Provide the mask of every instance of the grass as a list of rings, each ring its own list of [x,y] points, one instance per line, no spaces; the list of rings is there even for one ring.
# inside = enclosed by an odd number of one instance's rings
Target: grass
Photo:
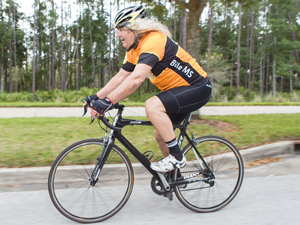
[[[0,141],[1,145],[0,152],[0,167],[19,167],[42,166],[50,166],[55,159],[62,150],[71,144],[82,139],[99,138],[103,137],[103,132],[96,123],[89,125],[89,117],[82,118],[26,118],[0,119],[0,128],[1,132]],[[209,123],[191,125],[190,128],[196,137],[207,135],[217,135],[222,136],[230,140],[240,149],[246,148],[262,144],[279,140],[294,139],[300,139],[300,114],[272,114],[270,115],[213,116],[202,116],[203,121],[211,120],[218,121],[219,126],[213,126]],[[146,126],[129,126],[123,129],[123,134],[142,152],[149,150],[155,152],[155,159],[160,159],[161,155],[153,136],[154,128]],[[128,154],[133,163],[137,160],[130,154]],[[116,143],[120,148],[125,149],[120,143]],[[138,118],[142,120],[147,118]]]

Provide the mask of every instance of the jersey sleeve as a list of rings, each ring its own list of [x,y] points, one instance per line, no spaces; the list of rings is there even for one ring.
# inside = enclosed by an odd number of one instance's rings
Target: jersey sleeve
[[[166,36],[163,35],[159,33],[154,33],[149,35],[142,45],[140,49],[140,54],[139,58],[138,63],[143,63],[152,67],[156,66],[154,65],[163,58],[165,48]]]
[[[133,71],[135,67],[134,63],[131,61],[130,60],[130,55],[129,57],[128,53],[126,53],[125,58],[123,62],[122,69],[128,72],[133,72]]]

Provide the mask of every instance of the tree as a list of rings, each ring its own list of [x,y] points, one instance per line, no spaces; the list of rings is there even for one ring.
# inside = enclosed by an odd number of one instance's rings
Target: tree
[[[7,3],[9,3],[8,10],[9,24],[8,22],[9,36],[9,74],[10,72],[9,79],[9,91],[11,94],[13,90],[13,86],[12,69],[12,48],[11,31],[11,26],[12,28],[11,21],[11,9],[13,2],[11,1],[9,2]]]
[[[201,40],[200,31],[199,20],[202,12],[208,1],[209,0],[189,0],[186,4],[186,1],[180,0],[175,0],[176,4],[188,10],[188,19],[187,40],[187,52],[189,52],[197,61],[199,60],[200,52],[200,47]]]
[[[237,71],[236,75],[237,73],[236,88],[236,94],[238,97],[239,93],[240,77],[240,53],[241,41],[241,37],[242,21],[242,6],[243,5],[239,4],[239,22],[238,37],[237,54]]]
[[[63,0],[61,0],[61,55],[60,53],[61,57],[61,61],[60,76],[60,85],[62,93],[64,90],[64,75],[65,77],[64,70],[64,59],[63,61],[64,55],[64,47],[63,49],[64,43],[64,29],[63,20],[64,22],[63,13]]]
[[[92,32],[91,19],[91,15],[90,6],[88,2],[87,1],[88,11],[88,17],[89,29],[90,43],[91,57],[92,61],[93,77],[94,83],[94,87],[96,87],[96,83],[95,68],[94,51],[93,47]]]
[[[34,31],[33,42],[33,54],[32,52],[33,58],[33,62],[32,69],[33,67],[32,82],[32,88],[33,100],[35,100],[35,86],[36,70],[36,39],[37,23],[37,0],[35,0],[34,5],[34,28],[33,33]]]
[[[208,57],[210,57],[211,52],[212,42],[213,26],[213,20],[214,8],[214,4],[215,3],[211,2],[210,7],[209,23],[209,30],[208,45]]]
[[[2,94],[4,91],[4,67],[3,69],[4,63],[4,42],[5,26],[3,12],[4,14],[3,6],[3,2],[4,1],[0,0],[1,8],[0,6],[1,18],[0,30],[1,40],[1,51],[0,68],[1,77],[0,84],[0,90]]]

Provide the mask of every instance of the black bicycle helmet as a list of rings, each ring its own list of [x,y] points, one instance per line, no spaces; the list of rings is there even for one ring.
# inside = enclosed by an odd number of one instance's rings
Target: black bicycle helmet
[[[131,6],[123,9],[119,11],[115,17],[114,21],[115,25],[114,27],[117,28],[123,27],[130,23],[134,22],[136,18],[144,18],[146,15],[145,8],[141,5],[137,6]]]

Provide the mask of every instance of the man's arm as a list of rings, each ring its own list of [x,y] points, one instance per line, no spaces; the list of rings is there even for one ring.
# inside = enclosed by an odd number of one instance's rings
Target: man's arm
[[[106,96],[114,103],[117,103],[131,94],[140,86],[147,76],[150,71],[152,67],[146,64],[137,64],[133,72],[128,76],[127,76],[125,80],[111,92]]]
[[[110,80],[102,89],[97,92],[97,96],[101,99],[107,96],[108,95],[120,85],[132,72],[128,72],[122,69],[120,69],[120,71],[111,79]]]
[[[152,67],[148,65],[144,64],[138,64],[135,68],[133,72],[131,74],[121,69],[119,73],[112,79],[111,79],[109,83],[97,93],[98,97],[101,99],[106,97],[114,104],[120,101],[128,96],[134,92],[142,83],[143,82],[150,71]],[[92,117],[97,117],[100,115],[96,111],[92,109],[90,113]],[[101,111],[102,104],[96,107]],[[108,95],[105,94],[108,93]]]

